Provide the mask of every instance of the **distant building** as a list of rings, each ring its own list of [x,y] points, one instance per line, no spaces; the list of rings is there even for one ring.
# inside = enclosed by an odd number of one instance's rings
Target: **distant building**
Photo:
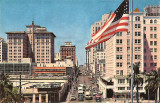
[[[150,5],[146,6],[144,9],[145,11],[145,15],[148,16],[160,16],[160,6],[159,5],[151,6],[152,5],[148,6]]]
[[[63,60],[66,59],[69,55],[70,57],[74,64],[75,64],[76,52],[76,47],[75,46],[70,43],[72,42],[65,42],[65,45],[61,46],[60,47],[60,51],[61,61],[65,61]]]
[[[40,27],[39,25],[35,25],[33,21],[32,24],[33,25],[27,25],[26,28],[27,29],[25,33],[25,31],[18,31],[10,32],[6,32],[8,40],[8,62],[21,62],[22,60],[22,58],[32,58],[32,62],[39,63],[53,63],[54,61],[54,40],[55,36],[52,32],[48,32],[46,28],[44,27]]]
[[[27,25],[26,27],[27,31],[26,33],[28,37],[28,51],[29,49],[28,53],[30,58],[32,58],[32,61],[38,63],[54,63],[54,39],[56,36],[52,33],[54,32],[48,32],[46,28],[44,27],[40,27],[39,25],[35,25],[33,21],[32,24],[33,25]]]
[[[28,47],[27,43],[28,43],[27,35],[25,31],[15,31],[11,32],[6,32],[8,41],[8,62],[21,62],[22,60],[22,58],[27,58],[28,56]]]
[[[60,52],[56,53],[55,52],[54,59],[56,61],[60,61],[61,59]]]
[[[63,61],[56,61],[56,63],[42,64],[37,64],[36,68],[35,66],[33,72],[35,74],[41,75],[46,74],[52,74],[54,76],[63,76],[68,75],[72,76],[74,72],[75,68],[74,67],[73,61],[70,59],[66,59]]]
[[[21,86],[22,86],[21,90],[23,95],[26,99],[25,100],[26,103],[55,103],[62,102],[64,99],[67,92],[68,84],[69,86],[68,78],[67,76],[59,77],[29,77],[22,75],[21,82]],[[20,87],[19,76],[12,75],[14,76],[10,76],[10,80],[13,84],[14,87]]]
[[[7,62],[7,44],[2,37],[1,39],[0,37],[0,63],[3,62]]]
[[[31,59],[29,58],[23,58],[21,63],[18,63],[14,62],[16,63],[10,62],[8,62],[0,63],[0,73],[4,72],[5,73],[9,74],[10,75],[19,75],[21,73],[23,75],[31,75],[34,67],[36,67],[36,63],[32,63]]]

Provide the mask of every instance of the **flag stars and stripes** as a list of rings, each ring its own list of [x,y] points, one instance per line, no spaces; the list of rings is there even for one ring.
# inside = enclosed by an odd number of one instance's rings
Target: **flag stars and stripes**
[[[128,32],[129,12],[129,0],[124,0],[121,4],[110,17],[106,22],[102,28],[95,34],[92,36],[91,40],[87,46],[86,49],[89,49],[99,44],[100,43],[104,42],[111,38],[113,36],[118,32]]]

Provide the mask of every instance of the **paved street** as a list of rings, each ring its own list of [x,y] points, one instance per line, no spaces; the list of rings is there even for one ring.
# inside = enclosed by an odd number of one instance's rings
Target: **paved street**
[[[79,80],[78,83],[72,83],[78,87],[78,84],[84,84],[87,86],[85,87],[93,86],[91,87],[96,87],[95,83],[94,86],[89,79],[88,76],[79,76],[78,79]],[[84,101],[78,101],[78,91],[76,90],[75,92],[73,89],[73,85],[72,87],[71,94],[74,95],[76,95],[76,101],[72,101],[69,103],[95,103],[96,101],[95,102],[95,98],[94,95],[92,100],[85,100],[84,98]],[[101,103],[103,103],[102,101]],[[106,103],[105,101],[104,103]]]

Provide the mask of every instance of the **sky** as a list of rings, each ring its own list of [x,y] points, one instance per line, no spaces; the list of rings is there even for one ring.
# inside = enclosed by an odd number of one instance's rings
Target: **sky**
[[[65,44],[63,43],[67,41],[73,42],[71,44],[76,46],[76,55],[78,59],[79,64],[84,64],[86,59],[85,58],[85,48],[86,44],[90,39],[90,29],[92,24],[97,21],[100,21],[103,14],[109,13],[111,11],[115,11],[116,9],[120,4],[123,0],[0,0],[0,37],[4,37],[7,42],[7,36],[4,32],[15,31],[26,31],[26,25],[30,25],[34,19],[34,23],[43,27],[46,27],[48,31],[52,32],[56,35],[55,42],[55,53],[59,52],[60,46]],[[134,9],[138,7],[142,12],[144,11],[144,7],[147,5],[160,5],[160,0],[133,0]]]

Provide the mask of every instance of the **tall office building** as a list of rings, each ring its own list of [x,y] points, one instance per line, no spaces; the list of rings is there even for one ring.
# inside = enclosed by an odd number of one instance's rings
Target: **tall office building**
[[[160,45],[159,47],[160,41],[159,32],[157,31],[160,31],[160,16],[158,11],[160,7],[160,6],[146,6],[145,11],[145,13],[141,12],[140,12],[138,8],[134,10],[133,15],[133,63],[137,63],[140,62],[140,69],[142,73],[145,69],[148,72],[157,69],[160,65],[160,54],[157,53],[160,52]],[[130,74],[131,70],[131,16],[130,14],[129,27],[129,32],[119,32],[114,36],[105,42],[104,43],[104,44],[103,55],[105,52],[105,68],[106,76],[112,77],[115,75],[125,75]],[[88,50],[89,52],[89,61],[90,69],[95,69],[96,71],[96,67],[93,64],[96,58],[98,61],[98,57],[97,53],[96,55],[94,54],[99,52],[95,49],[98,47],[99,48],[103,47],[103,45],[100,44],[95,47]],[[93,24],[90,29],[93,30]],[[109,19],[108,18],[107,15],[105,20]],[[94,25],[98,23],[96,21],[96,23]],[[87,58],[88,60],[88,56],[87,54]],[[90,66],[93,65],[93,67]],[[92,33],[91,36],[93,35]]]
[[[22,60],[22,58],[27,58],[28,56],[28,47],[27,43],[28,43],[27,35],[25,31],[14,31],[10,32],[6,32],[8,41],[8,62],[21,62]]]
[[[0,38],[0,63],[8,61],[7,60],[7,44],[3,38]]]
[[[25,31],[7,32],[6,32],[8,39],[8,61],[11,62],[21,62],[22,58],[32,58],[32,62],[39,63],[53,63],[54,61],[54,40],[55,36],[52,32],[48,32],[46,28],[44,27],[38,26],[40,25],[35,25],[33,21],[32,24],[33,25],[27,25],[26,28],[26,33]]]
[[[63,61],[65,60],[63,59],[70,58],[73,62],[75,65],[76,51],[76,47],[75,46],[70,43],[72,42],[65,42],[65,45],[61,46],[60,47],[60,54],[61,58],[59,58]]]

